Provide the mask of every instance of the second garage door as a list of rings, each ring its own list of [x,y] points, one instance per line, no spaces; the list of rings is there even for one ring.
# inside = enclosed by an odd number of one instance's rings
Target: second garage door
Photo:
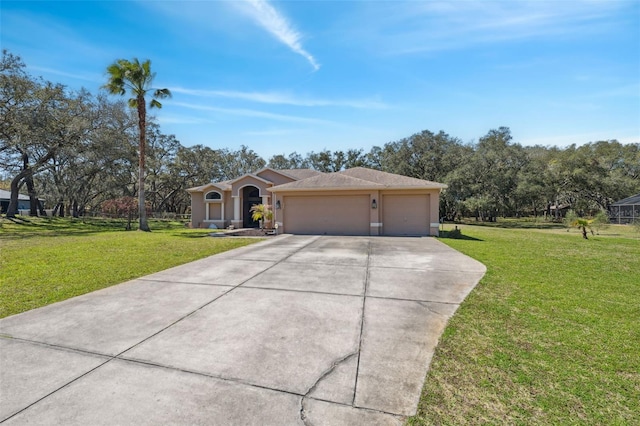
[[[383,235],[429,235],[429,204],[430,200],[429,195],[383,195]]]
[[[285,232],[294,234],[343,235],[370,235],[369,195],[345,196],[321,196],[285,196],[283,200],[283,211],[284,217],[283,223]]]

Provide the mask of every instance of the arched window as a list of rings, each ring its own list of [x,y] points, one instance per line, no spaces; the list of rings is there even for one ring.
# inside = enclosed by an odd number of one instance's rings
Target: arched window
[[[220,193],[218,192],[213,191],[208,193],[205,196],[205,200],[221,200],[222,198]]]

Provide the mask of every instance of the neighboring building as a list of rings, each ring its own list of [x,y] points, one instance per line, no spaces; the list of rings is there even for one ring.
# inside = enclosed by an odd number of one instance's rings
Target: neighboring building
[[[307,169],[276,170],[265,168],[253,174],[246,174],[233,180],[209,184],[186,190],[191,194],[192,226],[200,228],[214,225],[219,228],[229,227],[244,228],[258,226],[251,218],[250,207],[256,204],[267,204],[272,206],[275,221],[281,233],[348,235],[438,235],[439,225],[439,194],[447,185],[359,167],[333,173],[324,173]]]
[[[611,222],[617,224],[627,224],[632,223],[636,220],[640,220],[640,194],[636,194],[636,195],[629,197],[611,204],[610,209],[609,208]]]
[[[12,192],[0,189],[0,213],[6,213],[9,205],[11,193]],[[28,195],[18,194],[18,210],[30,210],[30,200]],[[43,200],[39,199],[42,206]]]
[[[548,209],[550,218],[556,217],[563,218],[565,217],[567,212],[571,209],[571,205],[569,204],[563,204],[559,205],[550,205]],[[556,212],[557,209],[557,214]]]

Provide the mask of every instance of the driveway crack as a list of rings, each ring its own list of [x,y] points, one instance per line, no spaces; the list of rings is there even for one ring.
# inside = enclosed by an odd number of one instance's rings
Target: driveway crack
[[[302,421],[305,425],[310,426],[311,422],[309,420],[306,415],[306,409],[305,405],[306,399],[310,397],[310,396],[320,383],[327,377],[340,365],[345,362],[346,362],[359,353],[359,350],[356,350],[344,356],[333,361],[329,368],[324,371],[317,379],[313,384],[305,393],[301,399],[300,417]]]

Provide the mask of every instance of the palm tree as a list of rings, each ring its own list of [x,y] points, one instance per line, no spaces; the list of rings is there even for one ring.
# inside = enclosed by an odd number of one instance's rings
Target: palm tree
[[[153,89],[151,85],[155,76],[150,70],[150,59],[141,63],[135,57],[132,62],[121,58],[106,68],[110,79],[104,87],[112,94],[124,96],[128,90],[132,97],[128,102],[130,107],[137,109],[138,115],[139,137],[139,195],[138,199],[139,217],[139,229],[143,231],[150,231],[146,218],[144,180],[145,176],[146,115],[146,104],[145,97],[148,90],[153,90],[153,97],[149,104],[150,108],[161,108],[162,104],[157,100],[172,97],[169,89]]]
[[[271,209],[271,206],[263,204],[256,204],[251,207],[250,211],[252,214],[252,219],[255,221],[259,221],[261,225],[261,228],[266,228],[268,223],[273,219],[273,213]]]
[[[587,232],[587,227],[593,234],[592,223],[595,221],[579,217],[574,210],[569,210],[566,214],[564,219],[565,225],[569,228],[576,227],[582,231],[582,235],[584,239],[588,239]],[[566,230],[569,231],[569,229]]]

